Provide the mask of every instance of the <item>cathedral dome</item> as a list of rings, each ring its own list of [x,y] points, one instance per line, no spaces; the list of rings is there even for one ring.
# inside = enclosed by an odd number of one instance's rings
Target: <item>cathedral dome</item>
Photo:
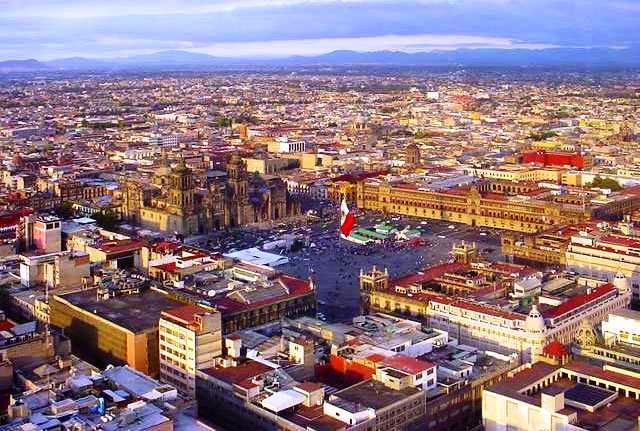
[[[538,310],[537,306],[534,304],[531,309],[525,321],[525,330],[534,333],[543,333],[546,329],[546,325],[542,316]]]
[[[618,272],[615,276],[612,283],[618,290],[620,292],[628,292],[632,289],[630,285],[629,280],[622,272]]]

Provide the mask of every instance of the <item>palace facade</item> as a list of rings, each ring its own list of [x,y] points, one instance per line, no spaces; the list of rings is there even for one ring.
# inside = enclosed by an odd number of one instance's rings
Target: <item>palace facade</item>
[[[603,203],[594,203],[590,200],[571,194],[557,195],[529,183],[517,183],[483,180],[472,186],[437,189],[424,188],[414,183],[384,181],[380,179],[370,179],[356,183],[356,204],[360,209],[467,224],[476,227],[484,227],[531,233],[543,231],[553,226],[578,223],[596,217],[604,219],[620,219],[624,213],[637,206],[640,201],[636,194],[622,195],[610,199]]]

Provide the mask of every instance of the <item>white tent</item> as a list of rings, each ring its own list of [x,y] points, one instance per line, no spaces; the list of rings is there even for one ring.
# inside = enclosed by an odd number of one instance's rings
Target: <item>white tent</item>
[[[247,249],[225,254],[225,256],[254,264],[273,267],[285,264],[289,262],[289,260],[286,256],[282,256],[278,254],[270,253],[261,250],[255,247]]]
[[[306,398],[304,395],[294,390],[283,390],[285,391],[280,391],[266,398],[262,402],[262,406],[271,411],[277,413],[297,405],[303,403]]]

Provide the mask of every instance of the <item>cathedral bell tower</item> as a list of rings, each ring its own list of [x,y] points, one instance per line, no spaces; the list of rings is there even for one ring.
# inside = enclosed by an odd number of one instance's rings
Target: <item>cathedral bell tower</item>
[[[169,205],[175,209],[178,213],[183,214],[192,212],[194,207],[194,184],[192,172],[186,165],[183,159],[180,159],[177,165],[172,171],[169,176]]]
[[[238,154],[234,154],[227,165],[227,185],[228,191],[227,197],[229,203],[226,218],[226,225],[231,226],[240,226],[248,222],[253,221],[253,217],[251,213],[251,207],[248,197],[248,175],[245,163]]]
[[[231,187],[234,197],[239,200],[245,200],[247,195],[248,177],[245,163],[238,154],[234,154],[227,165],[227,170],[229,186]]]

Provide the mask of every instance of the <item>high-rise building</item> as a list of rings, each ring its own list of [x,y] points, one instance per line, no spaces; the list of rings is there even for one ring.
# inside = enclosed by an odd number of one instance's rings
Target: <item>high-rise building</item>
[[[214,366],[214,359],[222,354],[222,342],[221,315],[217,312],[212,313],[194,305],[185,305],[180,307],[162,311],[159,323],[160,379],[174,386],[183,394],[190,397],[195,397],[195,382],[196,370]]]

